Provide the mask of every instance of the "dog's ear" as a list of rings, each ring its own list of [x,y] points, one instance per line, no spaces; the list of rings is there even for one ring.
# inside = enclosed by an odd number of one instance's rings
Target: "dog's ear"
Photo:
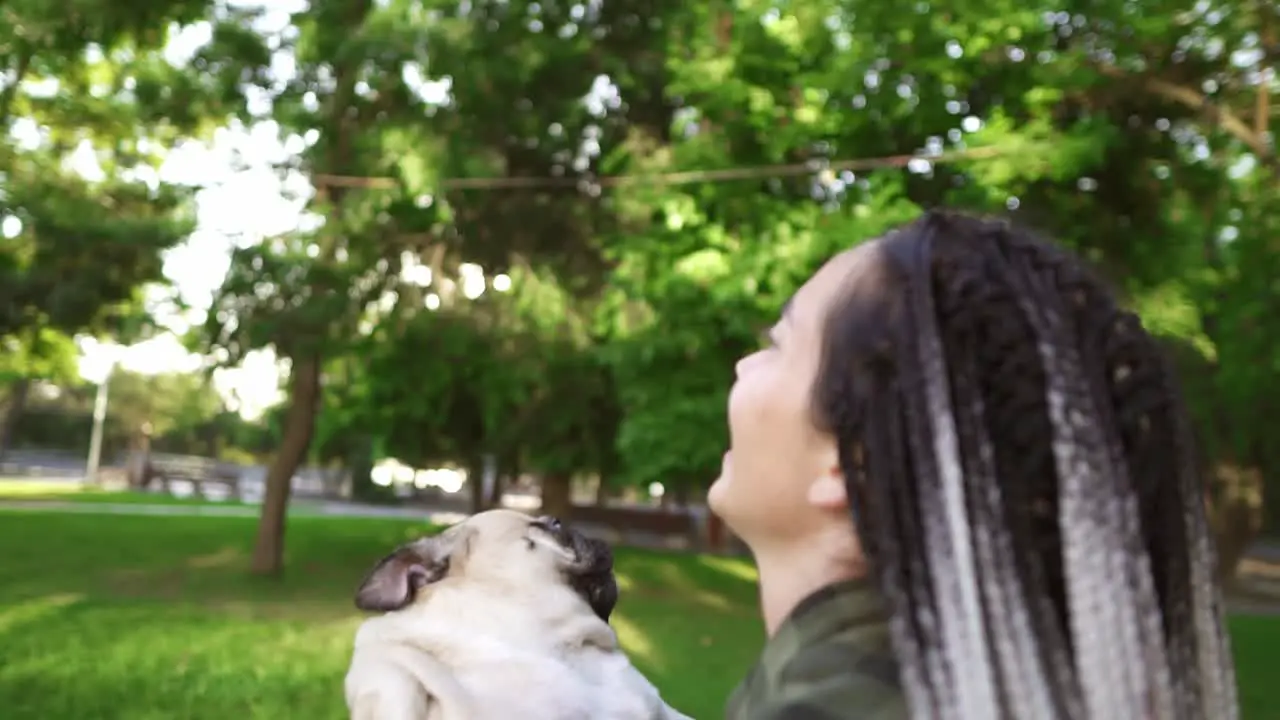
[[[355,604],[358,609],[373,612],[389,612],[404,608],[412,602],[421,588],[444,578],[448,574],[450,560],[449,543],[445,538],[433,537],[420,540],[402,547],[380,560],[360,586],[355,597]]]

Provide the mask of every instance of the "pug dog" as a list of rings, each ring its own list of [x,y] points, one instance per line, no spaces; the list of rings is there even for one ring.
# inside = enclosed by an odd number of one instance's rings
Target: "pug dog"
[[[654,686],[629,662],[608,622],[619,594],[608,544],[585,536],[550,517],[535,518],[507,509],[479,513],[437,535],[406,544],[378,562],[356,592],[356,607],[380,614],[365,621],[357,631],[352,659],[345,681],[346,702],[353,720],[692,720],[666,704]]]

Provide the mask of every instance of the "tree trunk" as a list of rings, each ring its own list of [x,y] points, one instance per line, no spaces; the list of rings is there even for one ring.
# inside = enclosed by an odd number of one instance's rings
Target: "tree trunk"
[[[595,496],[595,506],[601,508],[607,507],[610,493],[610,487],[608,477],[602,473],[598,479]]]
[[[131,489],[138,490],[145,490],[149,489],[152,468],[151,463],[151,439],[149,430],[145,427],[140,430],[135,438],[133,451],[130,456],[128,482]]]
[[[14,382],[10,389],[3,415],[0,419],[0,462],[3,461],[10,447],[14,431],[25,410],[30,389],[30,379],[22,378]]]
[[[1210,396],[1209,416],[1214,427],[1213,460],[1208,521],[1217,552],[1216,578],[1221,585],[1230,585],[1234,580],[1239,565],[1260,529],[1261,511],[1260,497],[1248,488],[1251,473],[1239,444],[1240,418],[1227,407],[1219,393],[1213,392]],[[1221,271],[1223,263],[1217,231],[1221,226],[1222,190],[1208,197],[1201,209],[1207,230],[1202,241],[1202,255],[1205,265],[1212,270]],[[1201,312],[1201,329],[1215,346],[1219,346],[1223,331],[1220,318],[1212,311]],[[1215,358],[1208,370],[1208,388],[1219,388],[1222,368]],[[1219,287],[1212,295],[1213,306],[1220,307],[1226,303],[1225,291]]]
[[[308,449],[313,434],[320,387],[320,363],[317,357],[294,359],[289,387],[288,404],[280,447],[269,467],[265,482],[265,491],[251,567],[255,575],[278,576],[283,569],[283,556],[286,514],[293,478]]]
[[[478,513],[485,510],[485,497],[483,483],[483,478],[485,466],[482,456],[478,456],[469,460],[467,468],[467,483],[469,487],[471,513]]]
[[[522,472],[520,454],[518,450],[510,450],[504,455],[500,455],[497,469],[497,473],[490,497],[488,499],[488,507],[494,508],[502,506],[502,502],[507,488],[514,486],[519,482]]]
[[[1217,551],[1216,579],[1225,586],[1230,586],[1236,578],[1240,564],[1259,535],[1263,525],[1263,514],[1260,473],[1257,469],[1233,467],[1225,471],[1219,471],[1218,485],[1222,488],[1210,506],[1210,521]]]
[[[493,508],[500,507],[502,503],[502,499],[509,476],[505,473],[499,472],[496,477],[492,488],[488,498],[486,498],[486,508]]]
[[[571,514],[571,475],[567,473],[546,473],[541,479],[541,512],[563,520],[569,518]]]
[[[674,504],[681,509],[688,509],[690,502],[690,484],[687,482],[678,483],[674,489],[673,487],[672,493]]]
[[[373,439],[368,436],[362,436],[353,446],[353,451],[349,460],[351,472],[350,489],[350,498],[359,501],[369,501],[379,497],[373,484],[371,474],[373,467]]]
[[[719,516],[712,512],[708,512],[707,521],[707,543],[710,550],[714,552],[724,552],[727,548],[727,535],[725,526]]]
[[[1280,492],[1277,492],[1277,480],[1280,480],[1280,456],[1266,431],[1252,433],[1250,455],[1259,472],[1258,485],[1261,525],[1260,530],[1264,528],[1274,531],[1280,529]],[[1258,428],[1270,427],[1272,419],[1277,417],[1278,405],[1271,395],[1265,399],[1261,399],[1256,406]]]

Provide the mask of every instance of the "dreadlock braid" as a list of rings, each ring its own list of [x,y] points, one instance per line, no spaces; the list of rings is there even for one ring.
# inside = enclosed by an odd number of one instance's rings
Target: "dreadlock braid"
[[[816,397],[824,399],[819,413],[835,428],[859,428],[865,431],[861,442],[843,442],[839,444],[841,466],[850,477],[851,490],[856,496],[850,505],[867,554],[875,559],[885,597],[894,611],[890,623],[900,661],[901,683],[925,716],[942,717],[948,702],[949,672],[940,655],[941,641],[938,630],[920,502],[914,478],[913,456],[908,450],[909,421],[903,401],[905,380],[895,373],[892,352],[894,339],[888,331],[894,322],[875,322],[875,309],[866,304],[854,303],[847,308],[847,321],[870,332],[837,334],[829,337],[828,354],[848,360],[850,371],[822,375]],[[875,515],[859,512],[864,506],[883,510]],[[876,423],[863,423],[865,417],[878,418]]]
[[[1059,524],[1062,529],[1068,603],[1076,666],[1090,717],[1145,717],[1146,696],[1151,693],[1139,671],[1144,653],[1140,650],[1137,613],[1144,601],[1138,591],[1140,584],[1116,580],[1131,577],[1128,525],[1125,521],[1125,494],[1100,421],[1102,416],[1075,339],[1069,316],[1054,288],[1023,258],[1015,258],[1010,269],[1013,282],[1022,293],[1018,302],[1036,327],[1048,384],[1047,408],[1053,429],[1052,440],[1060,489]]]
[[[1011,458],[998,455],[991,437],[1021,432],[1025,424],[1014,423],[1010,428],[987,422],[1007,407],[1026,407],[1018,396],[1002,396],[999,377],[1032,376],[1037,367],[1029,353],[1019,353],[1021,339],[1027,337],[1029,329],[1018,314],[1010,294],[981,253],[966,253],[938,259],[947,283],[937,283],[936,294],[942,344],[951,361],[951,383],[961,448],[970,449],[962,455],[965,484],[973,514],[980,519],[973,525],[974,542],[980,554],[980,571],[989,627],[1008,621],[1010,632],[993,634],[993,653],[999,666],[1004,707],[1013,718],[1050,717],[1054,708],[1065,708],[1070,698],[1054,697],[1046,673],[1056,666],[1035,643],[1036,611],[1048,620],[1058,617],[1047,597],[1024,598],[1030,588],[1022,581],[1013,531],[1005,517],[1006,497],[1016,497],[1020,488],[1002,488],[999,480],[1012,474],[998,470]],[[1057,631],[1057,658],[1066,657]],[[994,376],[984,370],[994,368]]]
[[[1124,577],[1133,589],[1132,606],[1124,629],[1127,642],[1142,652],[1142,664],[1129,666],[1139,702],[1150,701],[1155,717],[1177,717],[1164,638],[1165,629],[1153,578],[1151,552],[1140,524],[1140,503],[1118,425],[1116,408],[1132,416],[1134,408],[1126,403],[1116,404],[1108,388],[1113,379],[1132,375],[1136,369],[1119,357],[1107,358],[1104,352],[1109,334],[1136,317],[1119,311],[1113,299],[1069,256],[1052,246],[1042,246],[1014,234],[1009,240],[1030,270],[1076,311],[1067,315],[1076,332],[1072,339],[1080,357],[1096,413],[1093,421],[1102,430],[1101,437],[1114,474],[1116,498],[1111,507],[1120,553],[1116,555],[1118,577]],[[1158,364],[1137,369],[1147,375],[1161,370]]]
[[[947,369],[936,329],[931,282],[912,283],[908,269],[903,320],[910,331],[903,337],[900,369],[907,386],[921,390],[907,395],[910,446],[926,499],[922,504],[935,603],[943,643],[940,654],[951,672],[948,707],[968,718],[996,718],[991,660],[983,639],[988,634],[979,596],[978,570],[974,561],[954,415],[952,411]],[[928,267],[928,244],[892,244],[889,248],[907,268]]]
[[[1222,622],[1221,599],[1212,575],[1216,564],[1202,501],[1202,488],[1182,402],[1167,360],[1131,314],[1118,321],[1106,339],[1108,356],[1117,359],[1112,393],[1117,407],[1125,408],[1119,419],[1120,432],[1133,463],[1140,501],[1144,538],[1153,563],[1153,575],[1164,612],[1164,628],[1172,667],[1175,701],[1195,717],[1236,718],[1238,714],[1233,665]],[[1171,544],[1191,549],[1182,553],[1163,553],[1158,550]]]
[[[837,436],[856,525],[892,612],[891,633],[914,718],[1083,720],[1237,718],[1236,697],[1196,463],[1172,375],[1154,341],[1074,256],[1003,224],[936,212],[880,240],[879,268],[851,287],[848,299],[830,314],[824,362],[814,393],[817,419]]]

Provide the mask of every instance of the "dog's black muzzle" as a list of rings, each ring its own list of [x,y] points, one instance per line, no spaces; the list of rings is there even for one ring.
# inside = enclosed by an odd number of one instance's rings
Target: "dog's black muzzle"
[[[569,583],[588,603],[597,616],[607,622],[618,600],[618,588],[613,569],[613,558],[611,549],[605,541],[589,537],[569,527],[554,517],[545,516],[534,520],[535,524],[551,535],[564,547],[572,552],[574,559],[566,569]]]

